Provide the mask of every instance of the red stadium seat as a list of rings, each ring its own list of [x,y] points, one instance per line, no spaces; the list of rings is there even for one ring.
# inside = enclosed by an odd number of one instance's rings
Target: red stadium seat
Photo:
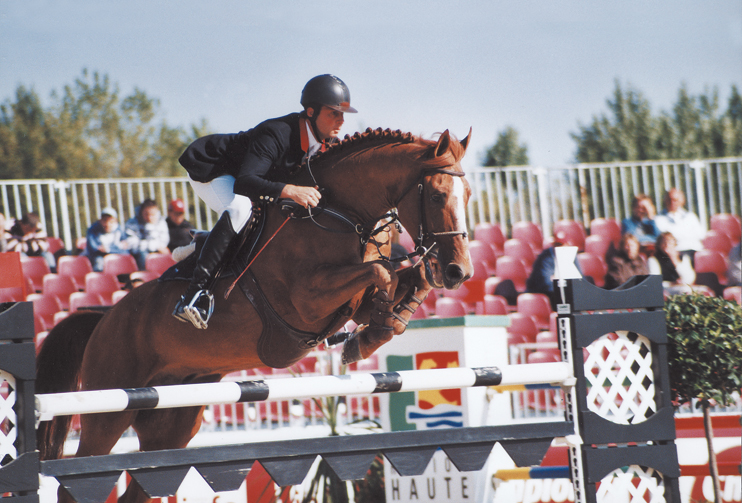
[[[553,235],[555,235],[560,231],[565,232],[573,246],[577,246],[579,251],[584,251],[586,235],[583,225],[577,221],[573,220],[560,220],[554,224],[552,231]]]
[[[30,278],[32,283],[34,292],[41,292],[43,287],[43,279],[44,275],[51,273],[49,266],[45,258],[40,256],[23,256],[21,259],[21,263],[24,276]]]
[[[130,274],[130,280],[133,286],[139,286],[144,283],[154,280],[158,279],[160,275],[153,271],[148,271],[136,271]]]
[[[91,272],[86,275],[85,292],[98,294],[103,300],[103,305],[112,305],[112,296],[114,292],[121,290],[120,285],[116,277],[105,273]]]
[[[721,252],[726,258],[728,255],[733,246],[734,246],[729,236],[724,232],[716,230],[709,230],[702,241],[704,249],[711,250],[715,250]]]
[[[502,296],[491,294],[486,294],[484,297],[482,313],[477,314],[492,315],[508,315],[508,307],[507,300]]]
[[[590,253],[585,252],[578,254],[576,260],[582,274],[591,278],[595,285],[602,288],[605,284],[605,277],[607,273],[607,265],[603,257]]]
[[[176,263],[170,254],[152,253],[145,258],[145,268],[146,270],[155,272],[160,275]]]
[[[49,245],[49,253],[55,254],[56,252],[65,248],[64,241],[58,237],[47,237],[47,241]]]
[[[534,319],[529,315],[518,312],[515,312],[508,314],[510,321],[510,325],[507,329],[508,334],[517,334],[525,336],[528,342],[536,342],[536,337],[539,331]]]
[[[425,304],[423,304],[418,306],[414,313],[410,316],[410,319],[425,319],[429,316]]]
[[[474,230],[474,239],[485,242],[491,245],[494,249],[497,256],[503,255],[503,247],[505,240],[502,230],[499,225],[487,222],[481,222],[483,223],[476,224]]]
[[[57,273],[61,275],[70,277],[78,290],[84,290],[85,286],[85,275],[93,271],[92,266],[87,256],[79,255],[76,256],[60,256],[57,262]]]
[[[112,253],[104,256],[103,261],[103,272],[116,277],[120,275],[130,274],[138,270],[136,261],[132,255],[128,254],[116,254]]]
[[[22,264],[21,255],[19,252],[5,252],[0,254],[0,271],[3,271],[0,275],[0,289],[6,290],[3,295],[11,296],[18,299],[16,301],[23,301],[29,293],[33,293],[28,288],[29,281],[24,275]]]
[[[619,222],[612,218],[596,218],[591,221],[590,228],[590,235],[599,235],[604,237],[613,243],[614,247],[618,247],[621,236],[621,228]]]
[[[613,242],[608,238],[600,234],[592,234],[585,239],[585,252],[605,258]]]
[[[130,292],[127,290],[119,290],[112,293],[111,300],[112,305],[117,303],[118,302]]]
[[[544,294],[534,293],[521,293],[517,299],[517,312],[531,316],[534,320],[539,330],[548,330],[550,325],[551,307],[551,303],[549,297]]]
[[[710,224],[710,229],[720,231],[726,233],[730,238],[733,244],[739,243],[742,236],[742,220],[738,215],[721,213],[719,214],[711,215]]]
[[[524,263],[527,274],[530,274],[534,262],[536,258],[534,254],[532,246],[528,242],[515,238],[507,240],[504,244],[504,255],[507,256],[520,259]]]
[[[520,222],[516,222],[512,227],[512,238],[520,239],[529,243],[533,249],[534,253],[537,254],[543,250],[543,244],[544,240],[542,230],[536,223],[528,221],[522,221]]]
[[[482,261],[486,268],[487,274],[491,276],[495,274],[496,266],[496,255],[492,246],[484,241],[472,240],[468,245],[470,256],[473,262]]]
[[[724,289],[723,293],[723,297],[725,300],[734,301],[738,303],[736,304],[742,305],[742,286],[731,286],[733,287],[728,287]]]
[[[36,333],[50,330],[54,325],[54,316],[57,312],[62,311],[62,307],[57,297],[53,295],[47,295],[36,293],[27,296],[26,300],[33,302],[34,317],[38,316],[42,326],[36,328]]]
[[[508,279],[513,281],[515,288],[517,292],[524,292],[528,275],[525,265],[521,259],[508,256],[503,256],[498,258],[496,266],[496,276],[502,280]],[[494,291],[490,293],[495,293]]]
[[[44,295],[52,295],[57,298],[62,308],[66,310],[69,309],[69,297],[72,293],[79,292],[71,277],[58,274],[46,274],[43,280],[43,284],[42,291]]]
[[[436,302],[436,315],[441,318],[461,317],[467,315],[467,308],[462,300],[449,297],[441,297]]]
[[[697,276],[703,273],[713,273],[717,276],[719,284],[724,285],[727,283],[726,277],[727,267],[725,256],[721,252],[714,250],[700,250],[696,252],[694,260],[695,264],[695,269]]]
[[[106,305],[102,297],[98,293],[84,292],[75,292],[70,295],[70,313],[75,312],[81,308]]]

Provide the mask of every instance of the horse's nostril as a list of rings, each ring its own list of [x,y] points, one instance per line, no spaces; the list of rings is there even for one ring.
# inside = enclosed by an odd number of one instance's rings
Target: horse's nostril
[[[463,280],[464,276],[464,272],[462,268],[455,264],[449,264],[446,268],[445,273],[448,280],[453,283],[458,283]]]

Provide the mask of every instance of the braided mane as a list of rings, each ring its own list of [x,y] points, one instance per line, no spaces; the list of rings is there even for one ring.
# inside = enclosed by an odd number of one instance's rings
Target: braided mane
[[[328,149],[315,155],[314,160],[319,161],[334,154],[340,153],[347,150],[374,143],[414,143],[418,138],[408,132],[405,133],[399,130],[384,129],[380,128],[374,129],[368,128],[362,133],[356,132],[352,136],[346,135],[341,141],[332,143],[326,143]]]

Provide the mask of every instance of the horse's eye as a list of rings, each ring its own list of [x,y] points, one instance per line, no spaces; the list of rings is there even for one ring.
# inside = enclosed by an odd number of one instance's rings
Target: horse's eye
[[[431,200],[435,203],[443,203],[444,199],[444,195],[441,193],[436,193],[431,195]]]

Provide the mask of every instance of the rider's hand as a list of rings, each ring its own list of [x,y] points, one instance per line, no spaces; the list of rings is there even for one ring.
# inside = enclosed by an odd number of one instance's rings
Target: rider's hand
[[[303,207],[316,207],[319,202],[321,195],[316,187],[296,186],[297,185],[286,184],[279,196],[292,199]]]

